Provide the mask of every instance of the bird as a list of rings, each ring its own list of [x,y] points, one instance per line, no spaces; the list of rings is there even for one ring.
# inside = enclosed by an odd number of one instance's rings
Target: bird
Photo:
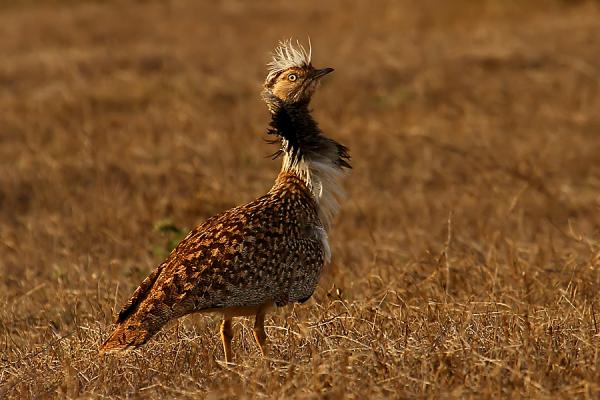
[[[279,42],[272,53],[261,93],[271,116],[267,132],[270,142],[279,146],[272,159],[281,158],[281,168],[271,189],[264,195],[246,204],[235,207],[208,219],[195,228],[177,245],[166,259],[143,280],[117,315],[113,331],[100,347],[100,354],[138,348],[151,338],[168,322],[188,314],[216,312],[222,314],[220,333],[226,363],[232,363],[233,357],[231,346],[233,336],[232,321],[234,317],[254,316],[254,337],[263,356],[268,356],[267,338],[264,328],[265,317],[270,310],[294,303],[304,303],[313,295],[325,265],[330,262],[332,256],[328,236],[333,220],[340,210],[340,203],[344,197],[343,179],[351,167],[348,148],[324,134],[311,114],[310,102],[323,77],[332,72],[333,68],[315,68],[312,64],[312,47],[309,40],[308,51],[300,42],[289,39]]]

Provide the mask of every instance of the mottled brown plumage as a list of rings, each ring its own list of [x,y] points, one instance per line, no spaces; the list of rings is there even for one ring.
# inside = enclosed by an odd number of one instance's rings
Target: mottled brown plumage
[[[327,230],[337,209],[337,201],[341,193],[339,179],[343,168],[349,168],[346,148],[323,135],[308,111],[308,104],[319,79],[332,69],[317,70],[312,67],[309,53],[285,41],[276,50],[263,93],[272,115],[270,134],[276,135],[283,157],[283,166],[272,189],[264,196],[211,218],[196,228],[175,248],[167,259],[144,280],[118,315],[115,330],[101,347],[101,351],[122,350],[144,344],[168,321],[193,312],[220,311],[224,316],[221,332],[226,361],[231,361],[231,318],[240,315],[256,315],[255,337],[261,349],[265,353],[264,317],[269,308],[307,300],[315,290],[324,264],[330,257]]]

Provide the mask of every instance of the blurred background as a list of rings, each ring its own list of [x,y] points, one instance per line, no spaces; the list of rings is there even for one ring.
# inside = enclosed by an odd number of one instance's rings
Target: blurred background
[[[4,1],[0,2],[0,370],[0,395],[31,396],[65,392],[74,398],[85,392],[116,396],[136,395],[144,385],[158,384],[147,396],[175,395],[168,387],[221,393],[223,385],[255,396],[338,393],[418,396],[453,392],[457,397],[513,389],[526,395],[598,393],[597,329],[595,322],[600,280],[600,2],[537,0],[371,1]],[[363,357],[358,349],[343,359],[364,368],[341,369],[338,357],[348,345],[340,339],[325,354],[308,345],[324,329],[319,323],[303,329],[295,352],[290,351],[289,334],[272,328],[275,356],[296,364],[297,375],[276,374],[256,387],[239,375],[224,378],[213,358],[221,359],[216,325],[208,318],[191,319],[180,328],[200,344],[187,350],[191,367],[166,349],[161,365],[146,365],[160,371],[191,371],[168,377],[137,369],[129,375],[118,369],[137,365],[134,358],[108,372],[92,355],[110,328],[111,317],[151,269],[158,265],[182,235],[211,215],[259,196],[269,189],[281,165],[267,157],[276,150],[264,141],[269,115],[259,95],[270,52],[280,39],[294,38],[306,43],[311,37],[314,66],[335,68],[311,103],[322,130],[350,148],[354,168],[346,183],[348,197],[330,236],[334,258],[313,301],[286,318],[286,311],[274,316],[271,325],[288,327],[326,317],[341,302],[357,318],[349,325],[328,325],[323,334],[351,336],[374,347]],[[447,350],[471,342],[479,337],[479,354],[497,361],[493,364]],[[238,362],[258,363],[250,337],[243,336]],[[342,376],[316,381],[312,359]],[[155,341],[155,352],[178,343],[174,333],[166,333]],[[359,320],[378,320],[389,321],[376,328]],[[435,341],[446,332],[455,332],[445,343]],[[526,332],[531,336],[514,338],[510,332]],[[472,335],[458,322],[468,320]]]

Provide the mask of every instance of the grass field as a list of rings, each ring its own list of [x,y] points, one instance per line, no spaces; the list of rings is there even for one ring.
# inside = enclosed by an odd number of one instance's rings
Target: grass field
[[[5,1],[0,2],[0,398],[306,398],[600,398],[600,3],[596,1],[296,1]],[[316,97],[312,108],[323,130],[350,148],[354,170],[345,183],[349,195],[330,235],[334,258],[310,302],[277,310],[266,321],[272,352],[265,362],[252,339],[251,320],[237,319],[234,341],[235,365],[224,365],[216,315],[192,315],[170,325],[143,348],[121,356],[97,357],[98,346],[111,330],[112,318],[142,279],[160,262],[183,233],[213,214],[261,195],[269,189],[280,165],[266,156],[276,150],[264,141],[269,115],[259,96],[269,53],[278,40],[292,36],[304,41],[311,35],[314,65],[335,67]]]

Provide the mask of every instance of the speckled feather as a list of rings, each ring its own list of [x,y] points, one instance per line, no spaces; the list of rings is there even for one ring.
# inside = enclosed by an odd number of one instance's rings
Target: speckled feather
[[[302,181],[293,174],[282,173],[270,192],[250,203],[237,207],[211,218],[193,230],[173,251],[167,259],[145,279],[119,314],[116,323],[122,325],[109,340],[122,336],[116,343],[131,346],[141,345],[169,320],[186,314],[210,309],[259,305],[270,301],[282,306],[290,302],[303,301],[311,296],[318,282],[325,256],[321,237],[323,233],[321,221],[318,217],[317,205]],[[137,340],[130,341],[130,332],[136,332]],[[139,335],[141,329],[145,334]]]

